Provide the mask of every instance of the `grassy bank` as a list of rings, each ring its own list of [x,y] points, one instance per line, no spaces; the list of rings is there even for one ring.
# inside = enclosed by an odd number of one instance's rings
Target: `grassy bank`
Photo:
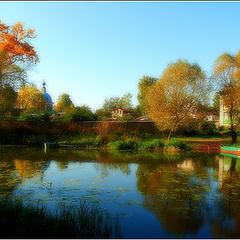
[[[64,140],[60,140],[59,143],[62,144],[71,144],[75,145],[79,148],[86,149],[94,149],[98,148],[114,150],[161,150],[165,149],[166,150],[170,148],[174,150],[174,149],[181,150],[186,150],[190,149],[190,147],[186,142],[174,140],[166,142],[166,141],[156,138],[158,139],[134,139],[128,138],[124,139],[114,140],[107,142],[98,137],[84,137],[82,138],[78,137],[74,137],[76,138],[72,138]]]
[[[78,209],[62,208],[57,210],[56,214],[53,214],[46,210],[46,207],[42,205],[35,206],[31,205],[24,206],[21,201],[14,201],[11,199],[0,199],[0,214],[1,238],[30,238],[34,239],[39,238],[46,238],[50,239],[52,238],[71,239],[82,238],[119,238],[120,236],[118,223],[114,226],[109,218],[97,207],[90,207],[82,203],[80,205]]]

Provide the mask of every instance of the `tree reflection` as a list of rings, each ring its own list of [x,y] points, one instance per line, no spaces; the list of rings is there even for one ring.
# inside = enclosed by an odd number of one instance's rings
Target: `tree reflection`
[[[49,166],[48,162],[42,161],[37,161],[22,159],[14,159],[14,163],[16,171],[17,172],[20,179],[32,178],[36,176],[36,175],[43,176],[44,170]]]
[[[14,165],[12,161],[4,161],[4,158],[0,163],[0,194],[3,195],[8,195],[12,193],[17,185],[19,184],[20,180],[16,174],[15,173],[15,169]]]
[[[182,155],[178,155],[178,161],[175,159],[171,159],[171,155],[166,158],[162,159],[161,163],[155,164],[140,164],[137,171],[137,187],[144,197],[144,206],[154,212],[166,231],[173,234],[177,237],[183,237],[189,234],[195,234],[203,224],[204,220],[204,214],[202,210],[206,199],[205,195],[207,194],[210,182],[208,170],[208,166],[205,160],[205,167],[201,167],[201,173],[199,170],[199,164],[201,164],[201,159],[196,160]]]
[[[219,159],[219,190],[223,195],[221,201],[216,202],[217,211],[218,213],[218,217],[214,218],[212,222],[212,230],[214,237],[219,238],[239,238],[240,236],[240,176],[240,160],[235,157],[226,156],[222,154]]]
[[[231,237],[236,238],[240,236],[240,159],[222,157],[212,154],[207,154],[187,153],[176,155],[172,155],[162,152],[120,152],[55,150],[45,153],[41,150],[36,150],[32,149],[20,149],[15,152],[8,151],[0,153],[0,192],[6,194],[11,194],[24,179],[28,179],[44,175],[49,166],[50,162],[54,159],[54,164],[50,171],[66,170],[71,163],[95,163],[92,165],[101,171],[100,177],[103,178],[113,174],[117,171],[124,176],[129,175],[135,168],[130,165],[134,163],[137,168],[136,175],[137,179],[136,186],[138,190],[143,196],[143,205],[157,216],[158,220],[166,231],[177,237],[186,237],[197,235],[208,223],[212,232],[212,237],[219,238],[225,237],[227,238]],[[75,168],[75,164],[71,165]],[[55,167],[56,162],[57,170]]]
[[[42,152],[37,151],[26,149],[20,149],[17,153],[12,151],[12,149],[1,149],[0,156],[1,161],[0,162],[0,192],[2,196],[12,194],[15,189],[23,180],[35,177],[36,175],[43,176],[45,170],[48,168],[49,164]]]

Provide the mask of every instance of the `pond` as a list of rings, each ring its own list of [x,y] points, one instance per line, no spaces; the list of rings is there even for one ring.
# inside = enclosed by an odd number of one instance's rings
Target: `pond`
[[[14,198],[20,198],[27,202],[43,201],[51,211],[62,205],[77,207],[80,201],[85,201],[91,204],[95,204],[106,211],[113,219],[118,218],[121,226],[121,238],[240,238],[240,159],[233,158],[217,154],[197,153],[190,152],[177,155],[170,155],[165,153],[151,152],[112,152],[68,150],[57,149],[45,152],[41,149],[29,148],[2,148],[0,150],[0,196],[10,195]]]

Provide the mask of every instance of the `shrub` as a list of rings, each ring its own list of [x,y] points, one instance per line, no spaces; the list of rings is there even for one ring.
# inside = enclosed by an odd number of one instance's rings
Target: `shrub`
[[[225,127],[223,126],[219,126],[218,129],[218,131],[224,131],[225,129]]]
[[[164,145],[162,141],[158,139],[153,139],[153,140],[142,142],[139,143],[139,148],[144,149],[155,149],[163,147]]]
[[[206,121],[202,123],[200,127],[201,133],[205,135],[213,135],[216,131],[216,127],[215,122],[211,121]]]
[[[77,107],[73,110],[70,113],[71,117],[71,121],[73,122],[86,121],[96,121],[97,119],[97,117],[88,106],[84,105],[83,106]]]
[[[40,112],[33,110],[29,110],[31,111],[23,112],[22,112],[18,118],[19,121],[32,122],[49,122],[50,120],[50,115],[46,112]]]
[[[171,147],[172,146],[181,150],[188,150],[190,148],[189,145],[184,142],[180,141],[172,140],[168,142],[166,142],[164,146],[167,148]]]
[[[130,139],[126,139],[128,140],[118,140],[110,143],[109,146],[110,149],[119,150],[127,150],[136,149],[138,148],[137,144],[134,140]]]
[[[176,155],[175,154],[180,152],[181,150],[181,149],[172,145],[167,147],[166,146],[165,151],[169,153],[168,154],[172,155]]]
[[[198,130],[196,126],[198,124],[193,124],[193,125],[186,127],[181,127],[176,131],[175,135],[186,136],[196,136],[201,135],[200,131]]]

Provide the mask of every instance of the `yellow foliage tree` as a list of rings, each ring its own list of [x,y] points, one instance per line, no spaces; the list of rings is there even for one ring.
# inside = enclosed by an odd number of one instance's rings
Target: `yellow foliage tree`
[[[240,124],[240,52],[239,50],[235,56],[228,53],[223,54],[216,59],[214,67],[214,71],[217,89],[218,89],[223,99],[224,105],[226,107],[229,114],[230,122],[230,126],[232,137],[232,142],[237,142],[237,135],[236,131]]]
[[[74,104],[73,104],[71,99],[69,95],[69,94],[64,93],[59,96],[58,101],[55,107],[55,110],[59,112],[68,112],[73,110],[74,108]]]
[[[16,107],[25,111],[32,109],[39,111],[45,110],[46,102],[44,96],[40,90],[34,86],[24,86],[18,91],[17,102]]]
[[[156,123],[161,130],[169,130],[169,135],[168,137],[169,141],[176,129],[182,126],[187,126],[197,119],[203,119],[206,112],[204,106],[208,104],[210,89],[209,84],[204,73],[197,64],[191,64],[186,61],[179,60],[175,63],[169,64],[158,81],[151,87],[147,93],[147,110],[149,115]]]

